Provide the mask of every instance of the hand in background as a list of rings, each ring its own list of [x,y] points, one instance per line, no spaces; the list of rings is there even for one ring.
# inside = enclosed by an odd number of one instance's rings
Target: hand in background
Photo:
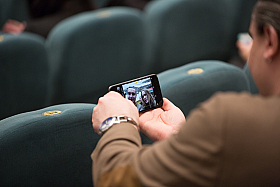
[[[241,38],[237,40],[236,45],[238,49],[240,57],[241,57],[244,62],[247,62],[249,58],[250,52],[252,45],[253,42],[250,36],[248,35],[249,36],[245,36],[247,35],[243,36],[243,39]]]
[[[25,30],[26,26],[26,22],[19,22],[15,20],[8,20],[4,25],[2,29],[4,33],[18,34],[22,33]]]
[[[139,115],[138,111],[136,107],[130,100],[126,99],[119,94],[120,93],[114,92],[113,91],[108,93],[99,99],[97,106],[94,107],[92,117],[92,121],[94,130],[98,133],[99,131],[99,127],[102,122],[109,117],[124,115],[131,118],[138,124],[139,124]]]
[[[184,121],[185,123],[185,117],[181,110],[177,107],[171,102],[168,99],[164,98],[163,100],[163,104],[162,109],[160,108],[149,111],[142,114],[139,119],[140,125],[139,123],[140,129],[147,137],[153,141],[155,141],[162,140],[167,138],[172,134],[177,133],[181,126]]]

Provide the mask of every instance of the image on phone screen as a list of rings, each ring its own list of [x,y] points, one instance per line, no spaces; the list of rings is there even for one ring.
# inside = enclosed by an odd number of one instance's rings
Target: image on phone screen
[[[139,112],[142,112],[156,108],[161,107],[163,102],[162,100],[162,96],[157,76],[155,75],[149,75],[151,76],[147,76],[129,81],[122,83],[116,85],[110,86],[109,91],[115,91],[119,93],[125,98],[132,101],[137,108]]]

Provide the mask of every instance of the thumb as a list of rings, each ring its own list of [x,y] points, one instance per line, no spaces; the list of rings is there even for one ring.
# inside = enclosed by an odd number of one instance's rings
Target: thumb
[[[176,108],[177,108],[173,103],[166,98],[163,98],[163,104],[162,108],[164,111],[168,111],[173,109]]]

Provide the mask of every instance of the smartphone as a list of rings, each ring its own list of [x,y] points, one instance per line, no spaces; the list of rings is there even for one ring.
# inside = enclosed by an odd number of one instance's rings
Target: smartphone
[[[237,35],[237,39],[243,43],[243,44],[250,45],[252,41],[252,39],[250,35],[248,34],[250,33],[240,33]]]
[[[157,75],[156,74],[153,74],[146,76],[135,79],[121,83],[113,85],[109,87],[109,91],[115,91],[121,94],[123,97],[132,101],[138,109],[139,112],[141,113],[157,108],[162,107],[163,103],[162,95]]]

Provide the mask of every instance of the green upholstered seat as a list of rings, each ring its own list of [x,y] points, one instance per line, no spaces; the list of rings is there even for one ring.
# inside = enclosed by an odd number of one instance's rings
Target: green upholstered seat
[[[250,90],[251,93],[254,94],[259,94],[258,88],[257,87],[250,72],[248,65],[248,63],[246,63],[243,69],[245,74],[246,75],[248,80],[249,80]]]
[[[230,10],[234,12],[235,19],[234,28],[233,28],[236,33],[236,34],[240,32],[248,32],[250,24],[252,11],[254,6],[258,0],[245,0],[247,1],[241,0],[223,0],[225,1],[233,8]]]
[[[0,161],[1,165],[0,170],[0,186],[92,186],[92,162],[90,156],[96,145],[100,136],[93,131],[91,119],[92,111],[95,105],[91,104],[66,104],[62,105],[53,106],[39,110],[13,116],[0,121]]]
[[[176,67],[195,61],[213,59],[224,60],[228,58],[231,47],[233,17],[230,4],[223,0],[162,0],[158,1],[153,1],[148,4],[144,11],[145,29],[146,34],[145,53],[146,61],[150,62],[151,66],[152,72],[158,73],[168,69]]]
[[[94,3],[95,3],[98,8],[101,8],[105,6],[110,0],[92,0],[93,2]]]
[[[249,91],[249,84],[245,74],[241,69],[232,65],[220,61],[216,61],[201,61],[190,63],[186,65],[176,68],[168,70],[158,74],[163,96],[170,100],[181,109],[187,117],[188,113],[200,103],[204,101],[210,97],[216,92],[221,91]]]
[[[143,63],[143,23],[140,11],[132,8],[127,8],[113,7],[111,8],[106,8],[95,11],[82,13],[67,19],[58,24],[51,32],[47,39],[46,44],[48,50],[51,63],[52,74],[50,99],[50,103],[83,102],[88,102],[97,103],[98,98],[106,93],[110,85],[114,84],[144,75],[142,71],[145,67]]]
[[[46,49],[44,45],[44,38],[35,34],[27,33],[23,33],[19,35],[12,35],[8,34],[0,35],[0,90],[0,120],[9,116],[20,113],[38,109],[46,106],[47,88],[48,86],[49,70]]]

